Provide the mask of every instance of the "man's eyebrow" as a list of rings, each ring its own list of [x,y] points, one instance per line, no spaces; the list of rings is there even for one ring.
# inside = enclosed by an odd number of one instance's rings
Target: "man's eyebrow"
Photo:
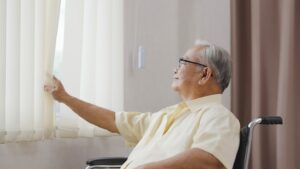
[[[180,57],[182,59],[187,59],[187,56],[185,55]]]

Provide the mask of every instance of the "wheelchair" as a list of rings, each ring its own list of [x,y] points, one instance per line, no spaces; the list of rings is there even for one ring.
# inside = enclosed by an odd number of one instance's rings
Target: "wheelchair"
[[[271,125],[282,124],[282,118],[278,116],[269,116],[265,117],[260,117],[253,120],[246,126],[241,129],[240,134],[240,143],[239,147],[234,164],[233,169],[248,169],[248,166],[251,148],[251,144],[252,136],[254,128],[257,124],[267,125]],[[87,166],[86,169],[119,169],[124,162],[128,159],[124,157],[118,157],[116,158],[105,158],[89,160],[86,162]]]

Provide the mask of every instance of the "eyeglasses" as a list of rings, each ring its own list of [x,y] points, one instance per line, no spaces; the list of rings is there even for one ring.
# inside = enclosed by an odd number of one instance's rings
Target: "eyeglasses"
[[[198,65],[203,67],[207,67],[208,66],[197,62],[190,61],[182,58],[179,58],[179,66],[183,64],[190,63]]]

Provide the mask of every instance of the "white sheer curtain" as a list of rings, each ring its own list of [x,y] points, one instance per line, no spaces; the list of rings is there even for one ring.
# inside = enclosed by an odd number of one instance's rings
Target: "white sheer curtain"
[[[64,30],[64,33],[59,34],[65,42],[58,49],[55,61],[55,74],[60,78],[68,92],[72,95],[94,104],[111,109],[115,111],[119,111],[123,109],[123,28],[123,0],[65,0],[63,7],[63,20],[59,31]],[[76,137],[80,136],[87,137],[106,135],[108,133],[103,130],[88,123],[83,120],[63,104],[56,104],[57,121],[57,137]]]
[[[56,37],[59,8],[59,0],[1,0],[0,3],[0,143],[29,140],[35,140],[52,137],[54,130],[52,100],[49,96],[44,94],[43,87],[44,82],[48,80],[45,76],[47,72],[52,72],[53,59],[55,48],[55,41]]]

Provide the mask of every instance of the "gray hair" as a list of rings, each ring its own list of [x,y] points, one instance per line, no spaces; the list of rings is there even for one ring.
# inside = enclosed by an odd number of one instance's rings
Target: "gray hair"
[[[228,87],[231,77],[231,62],[229,54],[226,50],[220,47],[213,44],[205,43],[200,44],[206,46],[203,50],[202,48],[200,55],[201,59],[205,60],[210,68],[211,68],[214,74],[214,78],[219,85],[222,91],[222,92]]]

